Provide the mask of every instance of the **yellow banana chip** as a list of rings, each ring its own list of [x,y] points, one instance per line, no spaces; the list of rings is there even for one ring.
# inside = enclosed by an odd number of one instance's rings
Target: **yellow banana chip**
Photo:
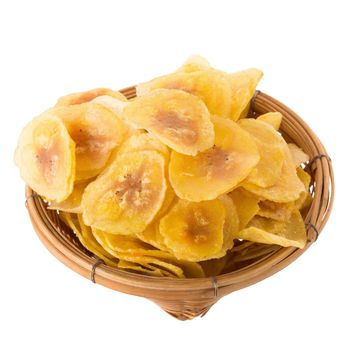
[[[55,201],[51,201],[48,207],[48,209],[65,211],[65,212],[76,213],[82,213],[82,209],[81,205],[82,197],[84,191],[89,182],[79,182],[74,184],[73,192],[63,201],[59,202]]]
[[[164,158],[157,151],[144,151],[119,155],[114,161],[97,179],[88,185],[84,192],[82,202],[84,222],[88,225],[106,232],[117,234],[133,234],[140,233],[146,229],[162,206],[165,196],[167,186],[164,174]]]
[[[304,248],[307,238],[306,232],[303,219],[299,211],[298,210],[294,210],[291,215],[289,222],[283,222],[265,218],[257,216],[252,219],[247,228],[244,229],[237,234],[237,238],[238,238],[255,242],[269,244],[275,244],[286,247],[293,246],[299,248]]]
[[[249,133],[254,140],[259,150],[260,158],[259,162],[254,169],[245,180],[245,183],[249,184],[253,184],[260,187],[268,187],[274,185],[280,176],[285,156],[284,147],[285,149],[285,142],[280,134],[271,126],[261,121],[249,118],[240,120],[239,124],[243,129]]]
[[[217,117],[212,118],[215,128],[215,143],[213,147],[193,157],[188,156],[174,152],[172,152],[169,166],[169,174],[170,182],[177,196],[183,199],[197,202],[216,198],[220,195],[229,192],[248,176],[251,171],[258,163],[260,158],[258,149],[252,137],[236,123],[228,119]]]
[[[241,231],[260,210],[259,204],[260,198],[254,195],[243,188],[240,187],[229,193],[229,196],[232,198],[236,208],[239,220],[239,227]]]
[[[256,87],[261,78],[262,78],[263,74],[260,70],[254,68],[230,74],[229,78],[231,87],[231,97],[232,95],[230,118],[235,121],[241,118],[246,116],[247,112],[247,107],[254,95]]]
[[[199,152],[210,148],[214,142],[214,128],[207,108],[203,102],[197,97],[182,91],[176,90],[158,89],[136,99],[124,107],[122,116],[126,122],[139,129],[145,129],[151,133],[163,143],[169,147],[180,153],[191,155],[195,155]]]
[[[211,201],[203,201],[198,203],[179,200],[160,221],[159,230],[164,239],[164,243],[174,256],[179,259],[191,261],[199,261],[209,259],[215,257],[219,257],[224,241],[224,232],[223,234],[226,212],[226,208],[220,200],[216,199]]]
[[[279,130],[282,120],[283,115],[279,112],[270,112],[259,116],[257,119],[258,120],[262,121],[272,126],[275,130]]]
[[[254,194],[270,201],[284,203],[293,201],[299,198],[300,193],[304,191],[305,187],[297,175],[294,163],[288,147],[284,146],[285,158],[283,162],[282,169],[280,175],[277,180],[272,186],[266,187],[261,187],[254,184],[248,184],[244,183],[243,187]]]
[[[59,98],[55,106],[56,107],[58,107],[74,105],[80,104],[91,101],[97,97],[99,96],[103,96],[107,95],[120,100],[122,101],[126,101],[127,100],[124,95],[117,91],[113,91],[109,89],[103,88],[98,88],[94,89],[82,92],[70,94]]]
[[[184,67],[185,72],[179,72],[156,78],[147,83],[139,84],[137,87],[137,96],[142,96],[148,94],[152,91],[159,89],[163,89],[180,90],[186,92],[199,98],[204,102],[211,114],[218,115],[224,117],[229,117],[231,112],[232,95],[231,92],[231,83],[229,75],[220,71],[213,69],[197,69],[202,67],[205,65],[202,61],[200,64],[192,64]]]
[[[72,192],[75,179],[76,158],[75,155],[76,146],[66,129],[63,122],[57,117],[46,112],[41,115],[33,119],[22,131],[20,135],[15,153],[15,163],[19,167],[21,176],[26,183],[36,192],[47,199],[60,202],[66,199]]]

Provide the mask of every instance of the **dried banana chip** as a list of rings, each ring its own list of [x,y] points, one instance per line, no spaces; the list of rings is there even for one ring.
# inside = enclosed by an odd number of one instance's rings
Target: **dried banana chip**
[[[249,192],[243,188],[240,187],[229,193],[229,196],[232,198],[236,208],[239,220],[239,229],[242,230],[260,210],[259,204],[260,198]]]
[[[260,159],[254,170],[251,172],[245,180],[245,183],[252,184],[261,187],[268,187],[274,184],[280,176],[285,156],[284,147],[285,149],[285,142],[280,134],[277,133],[273,127],[261,121],[249,118],[240,120],[239,124],[243,129],[249,133],[254,140],[259,150],[260,155]]]
[[[309,157],[303,150],[293,143],[289,143],[288,146],[290,152],[292,156],[293,161],[296,168],[300,166],[301,164],[306,163],[309,159]]]
[[[179,200],[164,217],[160,220],[159,231],[163,238],[165,244],[176,258],[189,261],[199,261],[209,259],[212,257],[216,257],[221,250],[224,242],[223,233],[226,211],[224,204],[220,200],[216,199],[211,201],[204,201],[197,203]]]
[[[141,240],[161,250],[166,251],[168,250],[166,245],[165,245],[163,236],[160,234],[159,229],[159,221],[155,221],[148,225],[146,229],[142,232],[137,234],[137,237]]]
[[[97,179],[88,185],[83,194],[82,204],[84,220],[86,224],[106,232],[117,234],[135,234],[144,231],[151,222],[163,204],[167,186],[164,174],[164,158],[157,151],[144,151],[119,155],[114,161]]]
[[[59,98],[55,106],[58,107],[74,105],[85,103],[90,101],[94,99],[99,96],[103,96],[107,95],[120,100],[123,101],[127,101],[127,100],[124,95],[117,91],[113,91],[109,89],[103,88],[97,88],[95,89],[89,90],[87,91],[70,94]]]
[[[206,59],[201,56],[197,55],[194,55],[189,57],[177,71],[177,72],[181,72],[190,73],[198,71],[210,69],[211,67],[209,63]]]
[[[245,179],[252,170],[257,164],[260,158],[258,149],[252,137],[236,123],[228,119],[217,117],[212,118],[215,128],[215,145],[208,150],[200,153],[194,157],[186,156],[172,151],[169,167],[169,178],[172,186],[175,192],[180,198],[196,202],[213,199],[224,193],[228,192],[238,185],[241,181]]]
[[[209,148],[214,144],[214,128],[210,119],[210,115],[204,103],[197,97],[182,91],[176,90],[158,89],[136,99],[128,104],[123,111],[123,118],[126,122],[139,129],[145,129],[151,133],[166,145],[180,153],[191,155],[195,155],[199,152]]]
[[[307,238],[306,232],[303,219],[299,211],[298,210],[294,210],[291,215],[289,222],[283,222],[265,218],[257,216],[252,219],[247,228],[244,229],[237,234],[237,238],[238,238],[255,242],[269,244],[275,244],[286,247],[293,246],[299,248],[304,248]]]
[[[127,134],[127,130],[123,122],[107,109],[95,103],[86,103],[65,107],[54,108],[49,111],[50,114],[60,117],[64,123],[71,137],[74,141],[76,145],[76,180],[85,180],[96,176],[103,170],[113,150],[121,144]]]
[[[53,200],[59,202],[65,200],[72,193],[75,176],[75,144],[69,135],[62,121],[58,118],[48,113],[45,113],[33,119],[22,131],[20,135],[15,153],[15,163],[19,167],[22,178],[35,192],[49,200]]]
[[[55,210],[59,210],[72,213],[82,213],[82,209],[81,204],[82,196],[85,189],[89,182],[79,182],[74,184],[73,192],[63,201],[59,202],[55,201],[51,201],[49,204],[48,209]]]
[[[256,87],[261,78],[262,78],[263,74],[260,70],[253,68],[245,70],[230,74],[229,77],[231,88],[231,97],[232,95],[230,118],[235,121],[241,118],[246,116],[247,113],[243,111],[247,111],[247,107],[254,95]]]
[[[295,202],[282,203],[278,203],[267,200],[264,200],[259,202],[259,206],[260,208],[257,214],[260,216],[267,218],[274,219],[274,220],[287,222],[289,220],[293,210],[295,210],[296,207]]]
[[[78,238],[81,244],[88,250],[96,256],[103,260],[108,266],[117,267],[118,263],[114,256],[108,253],[95,239],[91,232],[91,228],[85,225],[80,215],[64,212],[60,212],[60,218],[65,222],[67,226],[71,228]]]
[[[275,130],[279,130],[282,120],[283,115],[279,112],[270,112],[259,116],[257,119],[258,120],[262,121],[272,126]]]
[[[281,173],[275,184],[269,187],[264,188],[253,184],[248,184],[244,183],[243,187],[254,194],[270,201],[284,203],[293,201],[299,198],[301,192],[303,192],[305,188],[303,184],[297,176],[293,160],[289,150],[286,145],[284,149],[285,153],[285,160],[284,160]]]
[[[150,81],[137,86],[137,96],[142,96],[160,88],[164,89],[181,90],[198,97],[204,102],[211,114],[218,115],[224,117],[229,117],[231,109],[231,85],[229,76],[225,73],[214,69],[198,69],[191,72],[178,72],[156,78]]]
[[[220,252],[219,252],[217,257],[220,257],[226,254],[227,250],[231,249],[235,243],[233,241],[236,234],[239,230],[239,219],[237,210],[236,206],[233,201],[228,195],[225,194],[218,197],[224,205],[226,210],[225,221],[223,231],[224,236],[223,237],[223,245]]]
[[[299,167],[297,169],[297,174],[304,186],[304,191],[301,192],[299,197],[295,202],[296,207],[300,210],[307,208],[311,205],[312,199],[311,193],[309,192],[311,181],[311,177],[306,171]]]
[[[120,154],[133,152],[146,151],[156,151],[162,154],[166,160],[169,158],[169,152],[168,148],[155,137],[150,133],[138,130],[132,135],[128,138],[125,141],[117,151],[119,155]]]

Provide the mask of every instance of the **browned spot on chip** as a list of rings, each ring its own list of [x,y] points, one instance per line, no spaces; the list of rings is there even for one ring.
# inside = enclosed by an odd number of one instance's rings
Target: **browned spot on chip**
[[[183,91],[191,94],[195,94],[195,93],[192,89],[188,89],[190,88],[184,86],[181,82],[171,82],[167,84],[163,87],[169,89],[174,89]]]
[[[114,192],[118,201],[122,207],[124,205],[137,208],[139,210],[145,209],[154,198],[154,191],[151,190],[150,186],[150,182],[147,175],[147,170],[142,165],[136,172],[123,175],[121,179],[114,185]]]
[[[76,152],[77,154],[89,152],[91,157],[92,153],[100,152],[104,148],[108,140],[105,136],[91,133],[88,128],[84,129],[85,128],[78,128],[80,129],[75,129],[71,131],[71,136],[74,141],[76,145]]]
[[[172,137],[181,140],[182,144],[189,145],[195,144],[198,138],[196,123],[192,120],[188,118],[180,117],[176,111],[167,111],[165,112],[161,111],[155,116],[153,125],[156,129],[160,131],[168,134]]]
[[[186,235],[188,239],[197,244],[205,243],[209,238],[211,233],[210,224],[209,218],[206,216],[204,212],[200,210],[195,211],[188,214],[187,223]]]
[[[208,166],[214,168],[212,169],[216,169],[219,173],[229,160],[229,153],[221,148],[214,145],[213,148],[206,152],[205,153],[206,161]]]
[[[62,106],[75,105],[85,103],[90,101],[94,99],[99,96],[106,95],[110,95],[114,93],[110,89],[104,88],[97,88],[92,90],[76,93],[71,94],[60,98],[57,103],[58,106]]]
[[[52,183],[56,175],[58,166],[60,151],[59,142],[53,142],[47,147],[39,148],[36,154],[36,159],[38,163],[38,167],[40,168],[42,173],[45,179],[48,184]]]

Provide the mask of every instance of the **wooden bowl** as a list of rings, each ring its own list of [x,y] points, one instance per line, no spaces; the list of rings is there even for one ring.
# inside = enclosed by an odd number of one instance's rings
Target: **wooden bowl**
[[[253,258],[232,272],[209,278],[196,278],[180,279],[161,277],[150,277],[117,269],[105,265],[83,247],[75,236],[59,219],[57,212],[47,209],[46,203],[27,186],[26,191],[26,203],[32,224],[40,239],[52,254],[67,266],[81,275],[95,282],[114,290],[151,299],[171,315],[181,320],[191,319],[199,315],[204,315],[212,305],[225,295],[258,282],[274,274],[287,266],[301,255],[315,242],[327,221],[331,211],[334,197],[334,181],[333,172],[329,156],[319,139],[302,119],[286,106],[273,98],[261,92],[257,91],[251,102],[250,115],[255,116],[276,110],[284,115],[280,131],[286,139],[295,143],[305,151],[311,158],[307,168],[312,178],[310,189],[313,199],[310,209],[305,215],[305,223],[308,235],[308,240],[304,249],[278,247],[268,250],[268,245],[261,245],[261,249],[266,249],[266,254],[259,254],[257,258]],[[120,90],[129,99],[135,97],[135,87]]]

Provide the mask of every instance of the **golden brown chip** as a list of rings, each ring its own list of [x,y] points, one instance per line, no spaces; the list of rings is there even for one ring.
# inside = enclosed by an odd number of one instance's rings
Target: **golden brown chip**
[[[236,208],[239,220],[239,226],[240,230],[246,227],[249,221],[257,214],[260,209],[258,204],[260,200],[260,198],[254,195],[243,188],[240,187],[229,193],[229,196],[232,198]]]
[[[257,214],[260,216],[273,219],[279,221],[283,221],[285,222],[289,220],[293,210],[296,208],[295,203],[295,202],[282,203],[278,203],[267,200],[264,200],[259,202],[259,206],[260,208]]]
[[[175,257],[179,259],[191,261],[199,261],[217,257],[221,250],[223,245],[223,233],[226,211],[224,204],[220,200],[216,199],[211,201],[203,201],[198,203],[179,200],[160,221],[159,231],[163,238],[165,244]]]
[[[107,95],[120,100],[123,101],[127,101],[127,100],[124,95],[117,91],[113,91],[109,89],[105,88],[97,88],[95,89],[89,90],[87,91],[70,94],[59,98],[55,106],[58,107],[74,105],[85,103],[90,101],[94,99],[99,96],[103,96]]]
[[[237,210],[236,206],[233,201],[228,195],[225,194],[218,197],[219,200],[224,204],[226,212],[224,225],[223,232],[224,236],[223,237],[223,245],[220,252],[219,251],[218,257],[222,256],[222,255],[226,254],[227,250],[231,249],[234,243],[233,241],[236,234],[239,230],[239,219]]]
[[[228,119],[217,117],[212,118],[215,128],[215,145],[208,150],[200,153],[196,156],[192,157],[172,152],[169,167],[169,178],[172,186],[175,192],[180,198],[197,202],[216,198],[221,194],[228,192],[238,185],[241,181],[245,179],[260,159],[258,150],[254,141],[251,136],[236,123]]]
[[[151,133],[166,145],[180,153],[191,155],[195,155],[199,152],[209,148],[214,144],[214,128],[207,108],[203,102],[197,97],[182,91],[176,90],[158,89],[136,99],[128,104],[123,110],[123,119],[134,127],[140,129],[145,129]]]
[[[147,227],[143,232],[136,234],[139,239],[161,250],[167,251],[167,247],[164,243],[164,241],[163,237],[159,232],[159,222],[160,221],[156,220],[149,225]]]
[[[218,115],[224,117],[229,117],[231,109],[231,89],[230,78],[226,73],[213,69],[198,69],[191,72],[179,72],[156,78],[150,81],[137,86],[137,96],[142,96],[160,88],[164,89],[179,90],[186,92],[199,98],[204,102],[211,114]]]
[[[62,120],[70,135],[76,145],[76,180],[85,180],[96,176],[103,170],[113,150],[121,144],[127,134],[127,130],[123,122],[107,109],[95,103],[86,103],[82,104],[51,109],[49,113],[58,117]]]
[[[304,248],[307,238],[306,232],[303,219],[299,211],[298,210],[294,210],[291,215],[289,222],[283,222],[265,218],[258,216],[254,217],[248,225],[248,227],[244,229],[237,234],[237,238],[238,238],[255,242],[269,244],[275,244],[286,247],[293,246],[299,248]]]
[[[253,184],[260,187],[268,187],[274,184],[280,176],[282,170],[282,166],[285,158],[285,154],[284,150],[285,146],[285,142],[280,134],[271,126],[261,121],[249,118],[240,120],[239,124],[243,129],[249,133],[254,140],[259,150],[260,156],[260,160],[254,169],[245,180],[245,183],[249,184]]]
[[[23,179],[35,192],[49,200],[62,201],[69,197],[72,191],[75,178],[75,144],[69,135],[62,121],[58,118],[46,112],[32,120],[22,131],[20,135],[15,153],[15,163],[19,167],[21,176]]]
[[[60,212],[60,218],[65,222],[67,226],[71,228],[78,238],[81,244],[88,250],[96,256],[103,260],[107,265],[116,267],[118,263],[116,259],[103,248],[95,239],[91,232],[91,228],[84,224],[80,215],[64,212]]]
[[[81,204],[82,196],[85,189],[89,182],[83,181],[85,182],[79,182],[74,184],[73,192],[63,201],[59,202],[55,201],[51,201],[49,204],[48,209],[55,210],[59,210],[72,213],[82,213],[82,209]]]
[[[149,268],[151,267],[155,267],[163,272],[163,271],[171,273],[170,274],[169,276],[180,278],[185,278],[184,272],[180,267],[175,265],[171,263],[166,262],[160,259],[154,257],[144,256],[129,254],[120,254],[120,259],[131,262],[137,263],[141,265]]]
[[[231,103],[231,110],[230,115],[231,119],[235,121],[241,118],[241,117],[245,117],[247,113],[242,112],[247,111],[247,107],[254,95],[256,87],[261,78],[262,78],[263,74],[260,70],[253,68],[250,69],[230,74],[229,76],[231,88],[231,94],[232,98]]]
[[[169,156],[169,152],[168,148],[155,137],[150,133],[139,130],[132,135],[128,138],[125,141],[117,151],[118,155],[126,153],[144,151],[156,151],[160,153],[164,156],[164,159],[168,160]]]
[[[269,187],[264,188],[253,184],[243,184],[244,188],[254,194],[270,201],[283,203],[290,202],[295,200],[299,197],[301,192],[304,191],[304,186],[298,177],[296,173],[295,167],[289,150],[286,145],[284,149],[285,153],[285,160],[284,160],[281,173],[275,184]]]
[[[177,71],[177,72],[181,72],[190,73],[202,70],[210,69],[211,67],[209,63],[206,59],[201,56],[197,55],[194,55],[189,57]]]
[[[283,115],[279,112],[270,112],[259,116],[257,119],[258,120],[262,121],[272,126],[275,130],[279,130],[282,120]]]
[[[289,143],[288,145],[290,153],[291,153],[294,164],[296,168],[300,166],[301,164],[306,163],[309,159],[309,157],[303,150],[293,143]]]
[[[295,202],[296,207],[300,210],[307,208],[311,205],[312,199],[311,193],[309,191],[311,181],[311,177],[306,171],[299,167],[295,170],[297,170],[297,174],[304,186],[304,191],[301,192],[299,197]]]
[[[114,161],[97,179],[88,185],[83,194],[82,204],[84,219],[85,223],[103,231],[116,234],[134,234],[143,232],[153,219],[162,206],[167,188],[164,172],[164,157],[155,151],[144,151],[119,155]]]
[[[187,277],[204,277],[204,273],[201,267],[198,263],[175,259],[175,257],[168,252],[156,249],[138,238],[133,236],[118,235],[110,234],[93,228],[93,234],[97,241],[109,252],[114,256],[120,259],[138,263],[147,268],[158,266],[161,272],[168,271],[178,277],[182,277],[183,273]],[[179,268],[184,272],[179,273]]]

